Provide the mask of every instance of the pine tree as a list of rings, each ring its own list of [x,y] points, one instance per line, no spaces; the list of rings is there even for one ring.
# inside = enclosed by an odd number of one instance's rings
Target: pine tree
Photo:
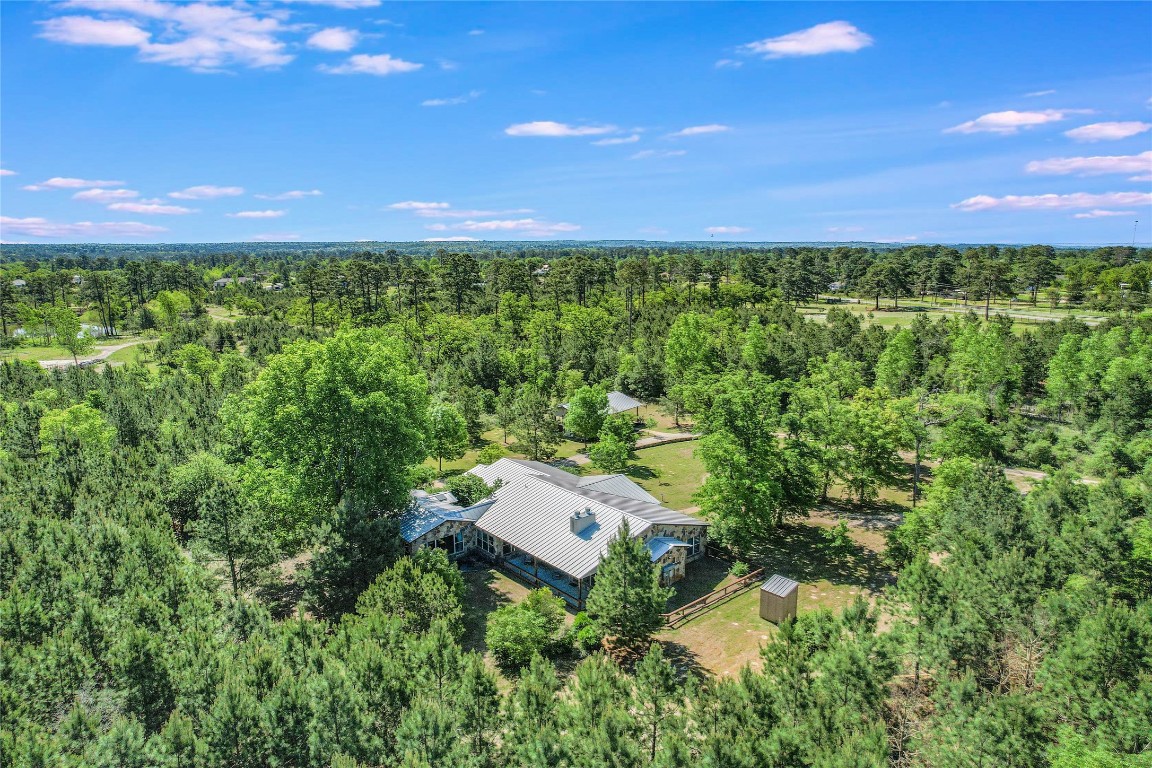
[[[604,635],[614,637],[625,647],[641,647],[663,624],[662,614],[674,590],[660,586],[660,567],[653,563],[643,540],[631,536],[627,520],[623,520],[615,539],[609,543],[607,551],[597,570],[594,583],[587,600],[587,611]]]

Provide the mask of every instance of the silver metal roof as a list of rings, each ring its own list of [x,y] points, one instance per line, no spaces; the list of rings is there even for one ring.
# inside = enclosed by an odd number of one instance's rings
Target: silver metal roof
[[[607,392],[608,405],[607,410],[608,415],[613,415],[636,408],[643,407],[645,404],[619,391]],[[569,407],[569,403],[561,403],[558,407],[566,411]]]
[[[656,562],[669,551],[676,547],[682,547],[686,548],[690,546],[682,541],[673,537],[653,537],[646,542],[646,546],[649,551],[652,562]]]
[[[613,391],[608,393],[608,410],[610,414],[615,414],[643,406],[643,403],[619,391]]]
[[[495,491],[495,502],[476,523],[477,527],[575,578],[582,578],[594,573],[609,544],[616,536],[623,521],[627,520],[631,536],[644,535],[652,525],[617,508],[591,500],[571,490],[550,482],[545,478],[527,476],[508,483]],[[592,510],[596,521],[576,534],[571,531],[570,519],[574,512]]]
[[[761,590],[780,597],[786,597],[798,588],[799,583],[776,573],[761,586]]]
[[[653,496],[632,480],[621,474],[613,474],[611,475],[599,475],[580,478],[577,485],[581,489],[621,496],[659,505],[659,500]]]
[[[468,472],[478,476],[491,486],[499,478],[507,485],[520,478],[533,477],[542,479],[578,494],[589,500],[613,507],[649,523],[660,525],[709,525],[706,521],[663,507],[642,488],[626,477],[619,475],[582,477],[540,462],[507,458],[503,458],[490,465],[478,465]],[[619,491],[627,484],[633,487],[629,495],[603,491],[599,483],[615,477],[609,484],[614,490]],[[651,501],[645,500],[642,496],[648,497]]]

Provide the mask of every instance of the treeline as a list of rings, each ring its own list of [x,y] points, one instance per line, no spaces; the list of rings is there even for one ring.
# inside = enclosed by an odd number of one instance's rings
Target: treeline
[[[860,248],[801,248],[665,249],[641,248],[526,250],[513,254],[459,250],[414,254],[391,249],[359,252],[349,259],[298,253],[291,256],[242,254],[208,255],[176,260],[58,256],[45,264],[35,259],[8,264],[0,272],[0,316],[7,339],[10,325],[36,329],[43,306],[58,303],[92,310],[101,324],[110,328],[145,329],[159,326],[153,304],[161,293],[180,292],[192,312],[203,306],[208,296],[253,315],[276,313],[297,322],[333,327],[350,320],[379,323],[398,315],[411,315],[418,321],[440,310],[474,314],[496,313],[510,300],[543,298],[586,305],[608,294],[622,300],[630,320],[635,307],[654,294],[690,305],[737,307],[778,297],[795,304],[831,293],[898,305],[902,298],[936,303],[947,297],[988,311],[997,300],[1107,310],[1139,309],[1148,305],[1152,276],[1148,249],[1112,247],[1088,251],[1058,251],[1051,246],[954,248],[942,246],[915,246],[883,251]]]

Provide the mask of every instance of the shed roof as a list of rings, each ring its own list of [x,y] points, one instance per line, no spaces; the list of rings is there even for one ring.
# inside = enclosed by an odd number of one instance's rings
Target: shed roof
[[[610,415],[614,415],[625,411],[644,406],[643,402],[638,401],[622,392],[618,391],[607,392],[608,407],[606,412]],[[569,408],[569,403],[563,403],[558,407],[565,411]]]
[[[779,574],[775,574],[765,582],[761,588],[763,591],[781,597],[787,597],[798,588],[799,583]]]
[[[640,407],[645,404],[619,391],[613,391],[608,393],[608,409],[610,414],[614,414]]]

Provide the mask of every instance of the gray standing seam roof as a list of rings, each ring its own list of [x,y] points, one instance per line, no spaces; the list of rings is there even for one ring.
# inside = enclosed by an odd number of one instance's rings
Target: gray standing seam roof
[[[636,485],[629,479],[620,475],[586,479],[538,462],[503,458],[490,465],[479,465],[468,471],[491,485],[498,479],[504,482],[493,494],[495,501],[476,523],[478,528],[549,565],[579,579],[595,572],[609,542],[614,539],[622,522],[628,522],[631,536],[642,536],[658,525],[706,526],[706,522],[637,498],[590,489],[588,479],[593,486],[606,482],[611,487],[628,490],[623,484]],[[580,532],[573,534],[569,520],[573,513],[592,510],[596,521]],[[670,537],[656,537],[668,540],[656,559],[673,546],[685,544]]]
[[[776,573],[761,586],[761,590],[780,597],[786,597],[798,588],[799,583]]]

